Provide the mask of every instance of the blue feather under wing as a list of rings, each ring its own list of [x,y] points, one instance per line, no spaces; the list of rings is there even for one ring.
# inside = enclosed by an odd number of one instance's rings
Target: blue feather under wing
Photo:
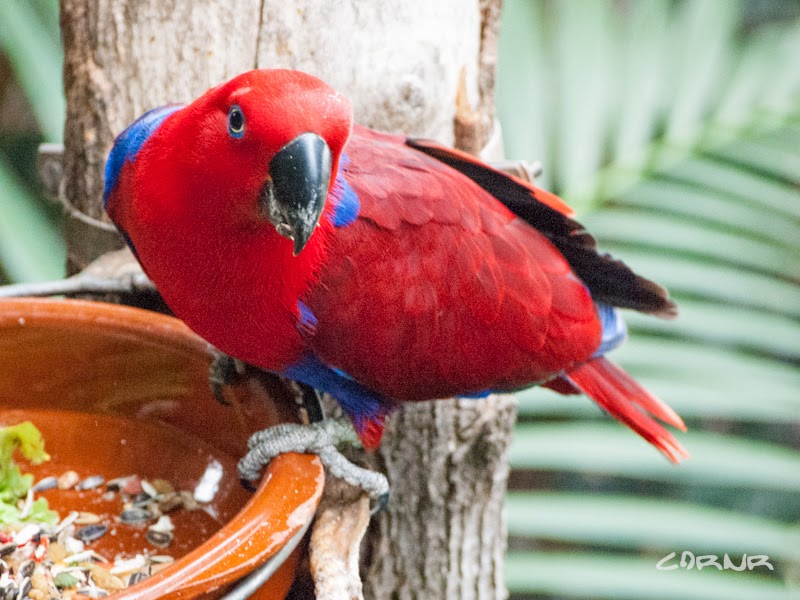
[[[601,356],[621,346],[627,338],[627,326],[620,312],[617,308],[601,302],[595,302],[598,315],[601,321],[602,333],[601,344],[592,357]]]
[[[331,197],[335,204],[332,222],[335,227],[344,227],[354,222],[358,217],[360,210],[360,201],[355,191],[350,185],[347,180],[344,173],[349,162],[347,155],[343,154],[340,160],[340,168],[332,190]]]
[[[305,337],[312,337],[316,334],[316,330],[318,322],[316,317],[308,306],[303,302],[298,300],[297,305],[299,317],[297,324],[298,331]]]
[[[345,412],[351,417],[357,432],[361,437],[371,424],[382,424],[385,416],[393,410],[394,406],[393,402],[359,383],[344,373],[326,365],[313,354],[308,353],[299,361],[283,370],[280,375],[308,385],[335,398]]]
[[[481,391],[465,394],[458,396],[459,398],[468,399],[480,399],[485,398],[494,393],[505,393],[501,390],[483,390]]]

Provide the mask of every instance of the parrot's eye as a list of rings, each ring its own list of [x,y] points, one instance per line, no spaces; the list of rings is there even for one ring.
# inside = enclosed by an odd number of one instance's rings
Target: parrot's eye
[[[228,115],[228,130],[230,135],[235,138],[241,138],[244,133],[245,119],[242,111],[239,106],[235,105],[230,108]]]

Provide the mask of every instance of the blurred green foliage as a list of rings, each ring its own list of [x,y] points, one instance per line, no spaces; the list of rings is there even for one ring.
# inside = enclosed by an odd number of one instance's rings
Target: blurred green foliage
[[[670,289],[682,313],[672,322],[628,313],[632,339],[613,357],[684,417],[691,431],[679,437],[693,457],[679,468],[669,464],[641,440],[604,416],[584,397],[561,397],[539,389],[520,394],[520,418],[511,452],[513,468],[508,503],[510,546],[506,576],[513,598],[583,598],[744,599],[789,598],[800,573],[800,185],[800,4],[717,0],[614,2],[610,0],[505,0],[498,80],[498,108],[509,157],[542,161],[546,169],[541,183],[567,198],[603,248]],[[729,556],[737,566],[743,553],[769,555],[775,571],[657,570],[656,563],[668,553]]]
[[[56,0],[0,0],[0,110],[4,116],[0,128],[0,280],[19,282],[53,279],[63,275],[65,268],[65,249],[59,230],[60,212],[48,202],[36,178],[36,149],[40,141],[58,142],[62,139],[65,107],[61,74],[62,53],[58,24],[58,4]],[[25,126],[32,114],[35,126]]]

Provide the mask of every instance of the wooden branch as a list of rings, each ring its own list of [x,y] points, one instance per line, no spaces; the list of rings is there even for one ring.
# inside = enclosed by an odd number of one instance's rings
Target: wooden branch
[[[495,75],[497,59],[497,41],[500,25],[501,2],[497,0],[479,0],[480,18],[480,46],[478,54],[477,87],[477,101],[474,106],[470,101],[466,79],[466,71],[462,71],[463,84],[460,80],[456,102],[457,109],[454,120],[454,143],[458,148],[477,155],[486,146],[494,126]]]
[[[318,509],[310,543],[310,558],[311,572],[315,582],[317,598],[321,600],[363,600],[363,594],[359,566],[360,546],[370,520],[369,500],[366,494],[342,481],[327,476],[324,495]]]
[[[62,296],[102,296],[123,294],[133,296],[140,294],[154,295],[158,293],[154,285],[145,274],[129,250],[123,249],[105,254],[93,262],[81,272],[66,279],[44,282],[25,283],[0,286],[0,298],[20,297],[25,296],[33,297]]]

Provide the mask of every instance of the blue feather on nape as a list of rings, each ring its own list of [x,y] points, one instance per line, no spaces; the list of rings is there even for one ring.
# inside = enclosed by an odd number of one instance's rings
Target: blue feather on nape
[[[182,108],[182,105],[168,105],[152,109],[141,116],[130,125],[116,138],[105,167],[104,205],[106,205],[111,194],[117,183],[124,164],[129,161],[133,161],[144,143],[169,115]]]
[[[617,348],[623,344],[627,337],[627,326],[618,309],[602,302],[595,302],[595,306],[599,317],[601,321],[602,332],[601,344],[592,357],[601,356]]]

